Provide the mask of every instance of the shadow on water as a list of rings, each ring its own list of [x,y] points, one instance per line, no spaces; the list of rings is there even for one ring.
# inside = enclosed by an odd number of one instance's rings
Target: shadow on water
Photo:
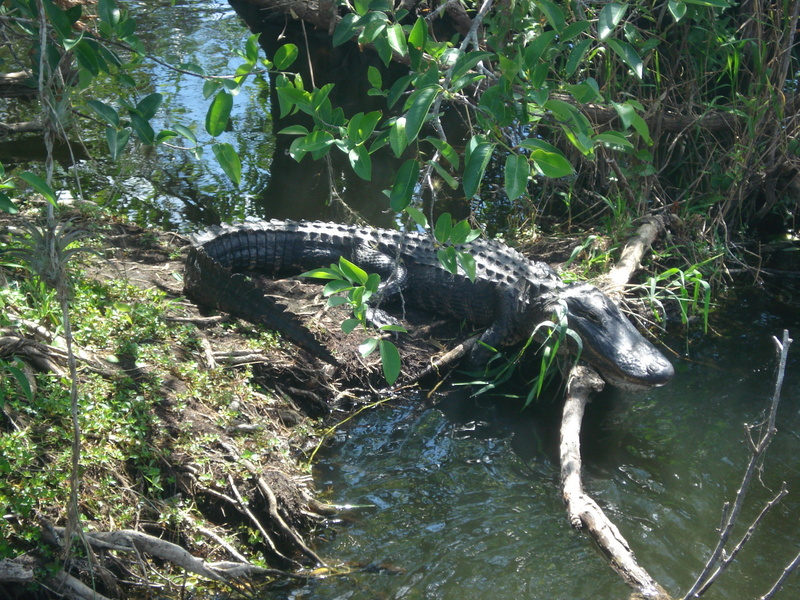
[[[321,554],[332,559],[372,565],[378,570],[280,591],[280,598],[399,598],[462,599],[481,598],[616,599],[627,597],[627,589],[583,536],[569,529],[559,492],[557,439],[560,405],[556,395],[523,412],[517,402],[498,397],[474,399],[462,388],[446,392],[432,408],[413,396],[369,412],[344,428],[342,438],[319,462],[315,471],[318,488],[330,490],[329,502],[353,505],[329,530]],[[690,337],[685,357],[676,361],[677,375],[666,387],[635,395],[608,388],[590,403],[583,429],[584,484],[628,539],[642,565],[676,596],[687,589],[714,545],[723,503],[734,498],[748,457],[742,424],[758,422],[772,393],[775,359],[771,335],[780,335],[783,328],[800,332],[800,314],[758,290],[743,292],[717,309],[716,335]],[[778,420],[779,433],[770,450],[760,480],[754,482],[735,539],[742,535],[762,506],[786,481],[791,493],[767,518],[735,564],[705,598],[755,598],[766,592],[796,552],[800,536],[800,392],[800,346],[793,347]],[[796,573],[777,598],[798,598],[800,583]],[[684,338],[674,339],[675,348],[687,344]]]

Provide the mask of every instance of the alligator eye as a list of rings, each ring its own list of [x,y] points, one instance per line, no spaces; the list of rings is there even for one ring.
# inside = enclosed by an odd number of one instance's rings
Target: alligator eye
[[[602,325],[601,319],[594,311],[580,310],[575,310],[574,312],[577,316],[587,320],[596,325]]]

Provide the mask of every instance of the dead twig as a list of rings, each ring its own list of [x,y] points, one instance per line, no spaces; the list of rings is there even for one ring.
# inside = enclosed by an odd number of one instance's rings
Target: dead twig
[[[751,481],[776,431],[775,424],[789,348],[792,341],[787,330],[784,330],[782,341],[775,338],[776,350],[779,355],[779,362],[769,414],[761,437],[757,443],[753,443],[749,436],[751,448],[751,456],[733,504],[725,518],[725,523],[720,533],[717,545],[708,560],[704,568],[689,591],[685,595],[684,600],[700,597],[728,566],[729,562],[722,560],[725,546],[735,525],[742,507]],[[748,431],[752,430],[754,426],[748,426]]]

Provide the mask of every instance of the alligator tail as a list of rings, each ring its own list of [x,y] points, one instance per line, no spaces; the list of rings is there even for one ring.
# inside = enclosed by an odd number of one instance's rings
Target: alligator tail
[[[229,313],[237,317],[279,332],[287,339],[329,364],[338,365],[337,361],[327,348],[319,342],[300,320],[274,299],[260,291],[257,286],[241,274],[235,274],[206,253],[202,247],[194,247],[189,250],[184,276],[184,291],[189,298],[198,304],[212,307]]]

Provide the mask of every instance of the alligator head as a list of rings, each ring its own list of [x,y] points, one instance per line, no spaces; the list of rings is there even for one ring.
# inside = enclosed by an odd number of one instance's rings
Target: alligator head
[[[674,367],[649,341],[645,339],[609,298],[596,287],[586,284],[566,285],[558,291],[558,298],[566,304],[568,324],[582,339],[581,358],[598,369],[605,380],[613,386],[631,389],[660,386],[669,381],[674,374]]]

